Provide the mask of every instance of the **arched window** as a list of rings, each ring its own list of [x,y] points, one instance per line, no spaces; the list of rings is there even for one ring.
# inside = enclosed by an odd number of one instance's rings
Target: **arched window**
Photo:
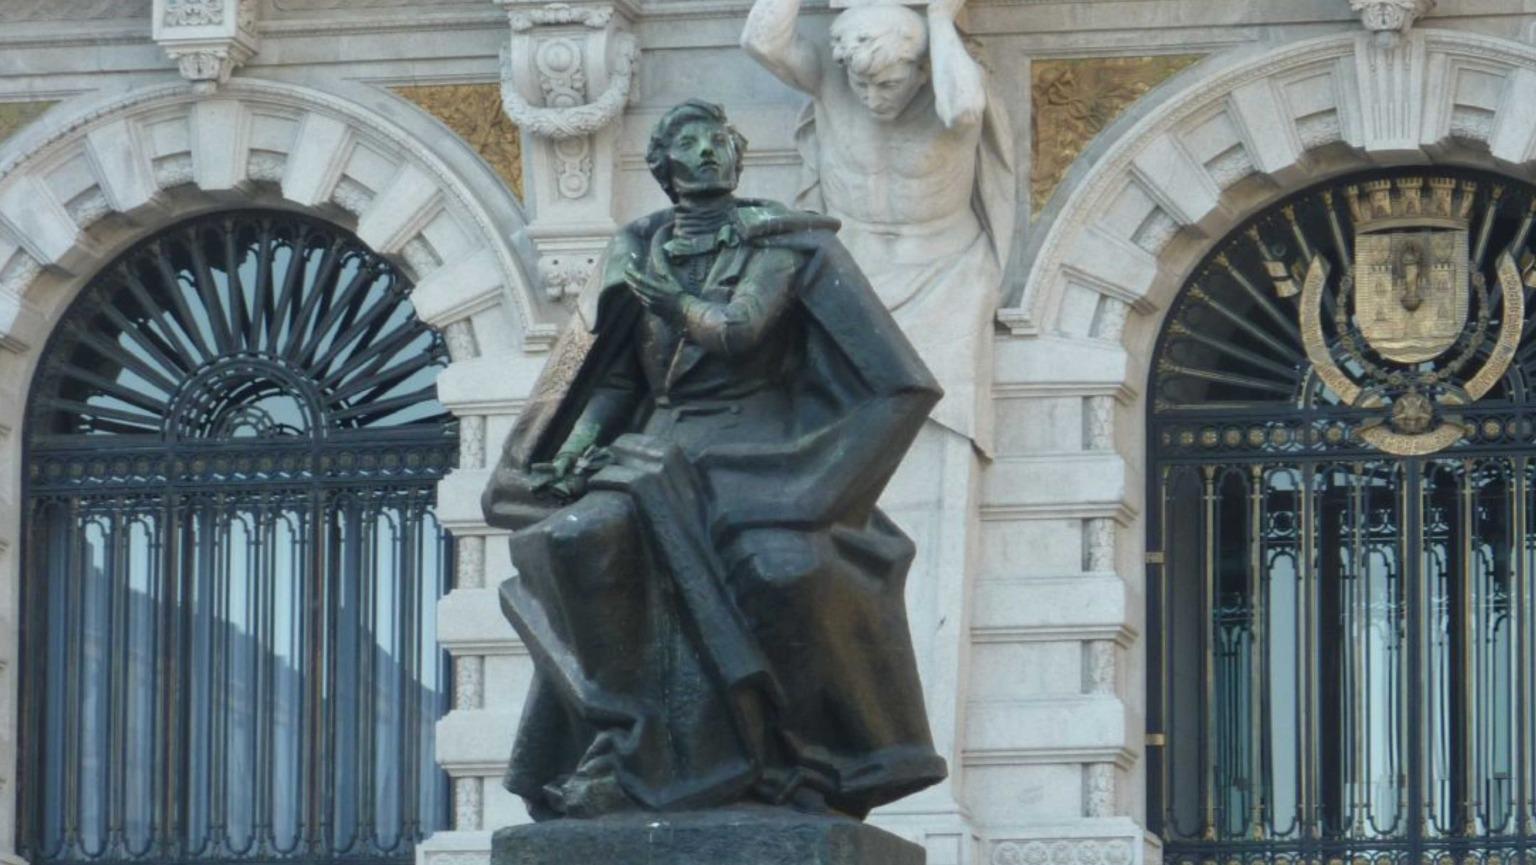
[[[457,426],[434,397],[434,378],[448,358],[441,339],[415,318],[403,275],[344,230],[295,214],[256,211],[215,214],[176,225],[134,247],[97,275],[63,316],[41,357],[28,404],[22,623],[21,849],[31,863],[222,860],[410,862],[416,841],[445,824],[446,782],[433,757],[433,726],[446,707],[445,664],[434,635],[434,609],[451,569],[451,548],[433,513],[435,485],[457,459]]]
[[[1536,344],[1528,324],[1536,189],[1486,172],[1416,169],[1345,178],[1294,196],[1232,234],[1196,269],[1170,311],[1156,351],[1151,405],[1149,813],[1170,863],[1509,862],[1531,850],[1536,789],[1536,689],[1536,530]]]

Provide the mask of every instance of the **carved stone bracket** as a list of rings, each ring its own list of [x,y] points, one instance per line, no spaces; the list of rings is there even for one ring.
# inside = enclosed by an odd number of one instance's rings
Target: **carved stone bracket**
[[[522,132],[532,169],[525,181],[525,197],[536,218],[528,230],[540,252],[540,269],[546,292],[553,300],[576,295],[587,281],[601,251],[614,230],[613,189],[617,171],[618,128],[632,88],[639,61],[639,48],[629,29],[634,11],[626,5],[610,3],[531,3],[526,0],[492,0],[507,11],[512,37],[502,56],[503,109]]]
[[[228,81],[233,71],[255,54],[259,47],[256,0],[153,0],[153,36],[169,58],[176,63],[181,76],[191,82],[198,93],[209,94]]]
[[[1351,8],[1360,15],[1363,24],[1367,30],[1380,34],[1378,38],[1386,45],[1395,44],[1398,38],[1411,30],[1418,19],[1435,7],[1437,0],[1350,0]]]

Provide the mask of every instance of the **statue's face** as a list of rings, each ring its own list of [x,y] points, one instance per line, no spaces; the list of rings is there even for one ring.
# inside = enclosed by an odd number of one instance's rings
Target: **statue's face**
[[[868,74],[859,74],[849,67],[848,72],[849,83],[856,96],[877,119],[892,120],[904,111],[927,80],[926,67],[913,60],[901,60]]]
[[[740,161],[736,146],[728,129],[723,125],[712,121],[698,120],[683,125],[672,137],[668,153],[673,189],[680,196],[729,192],[735,189],[739,178]]]

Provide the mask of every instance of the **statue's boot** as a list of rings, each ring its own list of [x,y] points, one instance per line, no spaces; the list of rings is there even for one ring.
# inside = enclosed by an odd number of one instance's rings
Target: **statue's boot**
[[[580,762],[575,772],[559,784],[545,787],[546,797],[556,811],[568,817],[584,819],[633,810],[639,806],[624,790],[617,777],[618,759],[612,752],[612,742],[606,734],[599,734]]]

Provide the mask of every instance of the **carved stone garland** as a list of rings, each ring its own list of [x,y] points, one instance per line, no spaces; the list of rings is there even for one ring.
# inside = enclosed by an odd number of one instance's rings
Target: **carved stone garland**
[[[590,278],[598,257],[616,227],[612,218],[613,188],[617,165],[617,123],[627,103],[639,57],[638,44],[626,28],[631,17],[626,7],[603,4],[568,5],[561,3],[533,6],[522,0],[496,0],[508,10],[512,37],[502,57],[502,107],[527,138],[525,145],[535,168],[526,182],[526,194],[536,201],[538,217],[528,230],[539,249],[541,275],[547,295],[554,300],[575,295]]]

